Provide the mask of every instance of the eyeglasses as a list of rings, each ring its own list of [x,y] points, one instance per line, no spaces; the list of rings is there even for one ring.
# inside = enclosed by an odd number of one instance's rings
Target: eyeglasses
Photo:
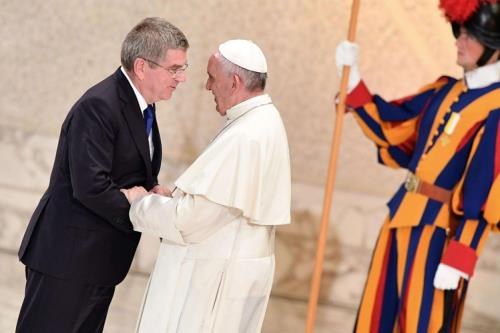
[[[173,69],[175,68],[167,68],[161,65],[156,62],[149,59],[143,58],[142,59],[161,68],[165,70],[170,73],[173,77],[176,77],[178,75],[184,74],[188,67],[188,65],[187,63],[180,67]]]

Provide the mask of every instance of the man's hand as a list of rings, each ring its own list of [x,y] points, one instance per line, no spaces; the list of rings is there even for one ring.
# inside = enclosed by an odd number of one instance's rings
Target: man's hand
[[[435,288],[439,289],[448,290],[452,290],[457,289],[460,278],[468,279],[469,277],[468,275],[452,267],[442,263],[438,267],[433,282]]]
[[[121,189],[120,191],[125,195],[127,199],[130,204],[134,201],[139,199],[149,194],[145,189],[144,187],[138,186],[134,186],[133,188],[127,189]]]
[[[164,187],[160,185],[157,185],[153,187],[153,189],[149,192],[164,196],[171,197],[172,197],[172,191],[166,187]]]
[[[359,71],[357,63],[358,53],[359,48],[357,44],[347,41],[343,41],[338,44],[336,50],[335,59],[338,72],[339,76],[343,75],[342,74],[343,66],[350,66],[350,73],[348,83],[348,94],[358,85],[361,80]]]

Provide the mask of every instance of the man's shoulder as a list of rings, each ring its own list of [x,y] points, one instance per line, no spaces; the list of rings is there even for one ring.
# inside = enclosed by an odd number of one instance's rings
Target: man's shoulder
[[[119,70],[115,71],[115,72],[96,84],[91,87],[85,92],[83,96],[94,97],[118,97],[118,90],[120,78],[120,74],[121,74]]]
[[[120,98],[119,88],[120,84],[119,70],[118,70],[101,81],[94,85],[89,88],[79,99],[74,106],[90,104],[99,105],[103,104],[112,107],[114,107],[118,105]]]
[[[86,113],[90,112],[96,114],[105,114],[108,118],[121,109],[120,95],[119,90],[119,80],[118,73],[115,72],[90,88],[75,102],[70,113],[74,114],[79,114],[82,112]]]

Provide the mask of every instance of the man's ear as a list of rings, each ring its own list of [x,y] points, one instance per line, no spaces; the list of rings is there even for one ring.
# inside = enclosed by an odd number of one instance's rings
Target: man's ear
[[[146,62],[144,59],[140,58],[136,58],[134,61],[133,67],[133,71],[136,77],[137,77],[141,80],[143,80],[145,76],[145,70]]]

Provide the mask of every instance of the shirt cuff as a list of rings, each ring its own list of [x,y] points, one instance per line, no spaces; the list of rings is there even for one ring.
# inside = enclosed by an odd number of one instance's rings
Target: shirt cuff
[[[373,96],[368,89],[364,82],[364,81],[361,80],[358,84],[347,96],[346,101],[346,105],[352,108],[357,108],[362,106],[372,101]]]
[[[474,271],[477,260],[477,256],[475,250],[454,240],[451,240],[445,252],[441,261],[442,263],[452,267],[462,272],[466,273],[469,277],[473,276]]]

